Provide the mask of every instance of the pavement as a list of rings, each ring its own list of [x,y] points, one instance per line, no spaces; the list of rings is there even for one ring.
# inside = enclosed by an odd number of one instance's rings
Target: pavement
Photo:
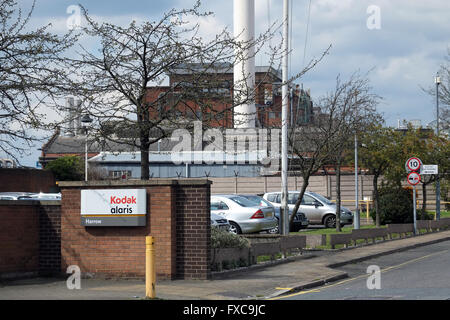
[[[302,255],[263,264],[226,273],[215,274],[211,280],[170,280],[158,281],[156,285],[156,295],[158,299],[171,300],[259,300],[275,298],[285,294],[316,287],[348,277],[346,272],[334,269],[341,266],[426,245],[450,240],[450,230],[401,239],[385,241],[351,248],[335,250],[305,250]],[[143,299],[145,295],[145,283],[141,280],[115,280],[81,279],[81,290],[67,290],[66,279],[33,278],[0,283],[0,300],[43,299],[103,299],[107,300],[118,299]]]

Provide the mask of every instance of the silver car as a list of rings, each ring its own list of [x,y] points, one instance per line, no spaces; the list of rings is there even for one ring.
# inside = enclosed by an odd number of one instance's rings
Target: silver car
[[[277,220],[275,217],[273,207],[261,207],[249,200],[236,195],[211,195],[211,213],[217,214],[227,219],[230,224],[230,231],[237,234],[246,233],[253,233],[270,230],[277,226]]]
[[[210,217],[211,215],[211,227],[214,227],[222,230],[229,231],[230,229],[230,225],[228,221],[228,220],[223,217],[211,212]]]
[[[278,225],[275,229],[269,230],[269,233],[275,234],[279,233],[280,207],[277,207],[262,197],[255,195],[242,194],[238,195],[254,202],[260,206],[269,206],[273,207],[275,212],[275,216],[278,221]],[[309,222],[305,215],[302,212],[298,211],[294,219],[293,224],[290,229],[290,232],[297,232],[303,228],[307,229]],[[289,218],[291,217],[292,211],[291,209],[289,213]]]
[[[324,225],[328,228],[336,228],[336,204],[325,197],[319,194],[312,192],[305,192],[299,210],[305,214],[309,221],[310,225],[314,224],[317,225]],[[345,207],[341,207],[341,214],[340,220],[341,226],[348,225],[353,223],[353,215],[351,211]],[[281,206],[281,192],[272,192],[264,194],[263,198],[269,201],[275,206]],[[289,191],[288,200],[288,204],[290,211],[294,208],[300,192],[296,191]]]

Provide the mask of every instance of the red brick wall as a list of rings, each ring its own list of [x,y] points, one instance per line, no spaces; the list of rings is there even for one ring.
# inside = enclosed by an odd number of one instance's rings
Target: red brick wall
[[[188,179],[177,180],[153,179],[146,183],[129,181],[116,181],[112,187],[108,182],[61,182],[62,194],[61,219],[61,237],[62,271],[70,265],[78,265],[83,273],[93,273],[99,276],[126,277],[136,277],[141,278],[145,276],[145,237],[149,235],[153,236],[155,240],[156,271],[158,279],[190,278],[195,279],[205,279],[209,277],[209,238],[210,232],[209,193],[210,185],[203,180],[197,180],[195,188],[190,186],[193,182]],[[147,225],[143,227],[87,227],[81,226],[80,210],[80,189],[94,189],[117,188],[145,188],[147,192]],[[193,239],[193,233],[198,235]]]
[[[39,267],[39,220],[37,212],[37,207],[28,203],[22,204],[25,201],[0,201],[0,217],[1,221],[0,226],[0,274],[32,272],[37,272]]]
[[[54,175],[49,171],[33,169],[11,168],[0,168],[0,192],[50,192],[52,188],[56,187]]]
[[[61,210],[60,201],[51,201],[55,204],[49,205],[42,205],[38,206],[39,218],[39,270],[40,274],[45,275],[58,274],[61,270]]]
[[[0,201],[0,274],[6,274],[10,277],[20,277],[26,273],[38,273],[44,275],[60,273],[61,269],[60,232],[60,206],[59,201],[46,202],[48,204],[41,204],[36,201]]]
[[[210,205],[210,188],[206,188],[197,186],[186,186],[182,187],[177,187],[176,209],[177,217],[177,273],[180,278],[202,278],[202,275],[210,276],[209,266],[210,256]]]

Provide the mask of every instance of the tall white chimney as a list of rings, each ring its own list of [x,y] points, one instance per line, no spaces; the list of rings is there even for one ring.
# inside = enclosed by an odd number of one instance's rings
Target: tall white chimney
[[[234,128],[255,128],[256,110],[254,98],[255,78],[255,54],[254,45],[249,45],[254,42],[255,24],[255,11],[254,0],[234,0],[233,6],[234,34],[235,39],[243,46],[235,51],[237,63],[234,66]]]
[[[66,135],[69,136],[74,136],[75,134],[75,124],[74,119],[75,115],[74,104],[74,98],[72,97],[67,97],[66,100],[66,106],[67,118],[68,126],[66,130]]]

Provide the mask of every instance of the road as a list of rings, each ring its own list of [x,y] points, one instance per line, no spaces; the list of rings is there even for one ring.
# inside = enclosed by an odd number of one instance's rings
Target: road
[[[294,293],[277,299],[282,300],[430,300],[450,300],[450,241],[443,242],[381,257],[354,264],[344,266],[338,269],[348,273],[349,278],[321,287]],[[379,283],[376,279],[376,273],[368,272],[368,266],[377,266],[380,272]],[[371,267],[373,271],[377,267]]]

